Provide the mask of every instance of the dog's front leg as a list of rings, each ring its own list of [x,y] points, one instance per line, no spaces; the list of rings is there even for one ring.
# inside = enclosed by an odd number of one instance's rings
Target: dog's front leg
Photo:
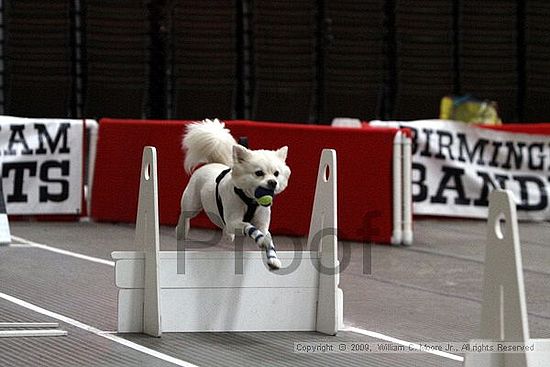
[[[271,269],[275,270],[281,268],[281,262],[278,257],[276,251],[274,244],[272,240],[271,235],[268,231],[263,232],[258,229],[252,224],[246,224],[243,229],[243,234],[247,235],[255,241],[257,245],[265,250],[266,255],[267,259],[267,263]]]
[[[271,235],[268,231],[263,232],[250,223],[241,222],[240,225],[234,226],[236,233],[240,232],[244,235],[249,237],[253,239],[258,246],[265,249],[267,259],[267,263],[270,268],[274,270],[281,268],[281,262],[278,257],[276,251],[275,247],[272,240]]]

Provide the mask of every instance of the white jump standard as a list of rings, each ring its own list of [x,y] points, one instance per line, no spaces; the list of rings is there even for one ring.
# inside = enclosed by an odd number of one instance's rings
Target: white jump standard
[[[119,289],[118,306],[118,332],[141,332],[158,337],[164,332],[186,332],[271,331],[317,331],[334,336],[343,325],[343,295],[339,287],[339,266],[337,255],[336,153],[332,150],[323,150],[320,163],[308,241],[309,251],[279,251],[278,256],[282,264],[281,270],[269,270],[263,259],[263,251],[185,251],[185,274],[178,274],[178,253],[174,251],[159,251],[158,240],[158,222],[156,162],[155,147],[145,147],[143,156],[138,215],[136,223],[136,239],[137,251],[123,252],[113,252],[112,256],[115,261],[115,283]],[[242,272],[235,272],[235,261],[242,261]]]
[[[516,206],[512,192],[504,190],[494,190],[489,197],[489,210],[481,319],[481,339],[470,341],[470,345],[482,346],[487,345],[495,346],[502,345],[502,351],[488,352],[478,352],[472,351],[465,354],[464,367],[546,367],[550,365],[550,339],[530,339],[525,293],[521,252],[517,219]],[[506,350],[506,347],[519,347],[529,347],[523,351],[519,350]]]
[[[6,208],[3,191],[2,179],[0,177],[0,244],[11,244],[11,237],[9,223]],[[1,169],[1,164],[0,167]]]

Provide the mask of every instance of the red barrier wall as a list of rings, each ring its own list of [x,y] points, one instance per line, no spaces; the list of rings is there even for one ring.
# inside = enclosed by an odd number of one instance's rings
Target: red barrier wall
[[[271,230],[274,234],[305,236],[308,232],[320,152],[324,148],[337,149],[338,165],[339,234],[341,239],[390,243],[392,228],[392,151],[395,129],[374,128],[352,129],[321,126],[240,121],[227,121],[226,125],[237,139],[242,136],[248,137],[250,149],[275,149],[285,145],[289,146],[288,163],[292,171],[288,188],[274,200]],[[156,146],[158,153],[160,224],[175,225],[179,214],[179,200],[188,179],[183,168],[183,154],[181,150],[181,141],[186,121],[159,121],[102,119],[100,123],[92,201],[92,218],[98,221],[135,222],[142,150],[145,145]],[[211,226],[205,216],[192,222],[197,226]]]

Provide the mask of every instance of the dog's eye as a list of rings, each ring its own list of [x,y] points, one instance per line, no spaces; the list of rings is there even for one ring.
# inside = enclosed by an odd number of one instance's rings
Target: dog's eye
[[[255,175],[259,177],[261,177],[265,175],[263,171],[261,170],[259,170],[255,172]]]
[[[275,177],[278,177],[279,175],[279,171],[275,171],[274,174]]]

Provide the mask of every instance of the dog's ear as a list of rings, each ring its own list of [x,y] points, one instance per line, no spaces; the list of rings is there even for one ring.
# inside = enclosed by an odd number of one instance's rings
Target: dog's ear
[[[250,153],[250,151],[246,148],[240,145],[234,145],[233,148],[233,161],[235,164],[244,162],[248,160]]]
[[[286,161],[287,156],[288,152],[288,147],[286,146],[284,146],[282,147],[276,151],[277,156],[283,161]]]

